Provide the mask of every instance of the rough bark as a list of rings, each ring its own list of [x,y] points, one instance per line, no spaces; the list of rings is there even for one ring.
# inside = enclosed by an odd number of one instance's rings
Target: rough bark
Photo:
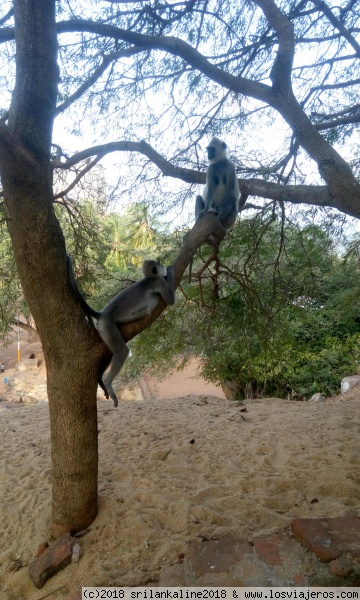
[[[53,210],[50,159],[50,146],[55,108],[58,73],[56,58],[57,47],[55,19],[55,0],[14,0],[17,72],[15,86],[7,125],[0,128],[0,166],[7,220],[19,276],[43,346],[47,369],[50,418],[51,423],[53,499],[52,528],[55,536],[64,531],[82,529],[91,523],[97,512],[97,422],[96,405],[97,365],[105,350],[93,330],[87,325],[72,294],[67,280],[65,243],[63,235]]]

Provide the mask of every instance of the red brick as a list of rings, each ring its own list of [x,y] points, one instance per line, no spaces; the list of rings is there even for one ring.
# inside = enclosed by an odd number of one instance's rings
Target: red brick
[[[335,560],[343,554],[348,553],[355,557],[360,556],[360,519],[355,516],[351,515],[347,516],[325,519],[294,519],[291,523],[291,529],[295,538],[305,546],[315,553],[322,562],[329,562]]]
[[[48,579],[71,563],[74,540],[69,533],[63,535],[53,543],[38,557],[33,560],[29,565],[28,569],[30,577],[37,588],[41,589]]]
[[[274,535],[264,538],[258,538],[253,540],[253,542],[256,552],[263,562],[270,566],[282,565],[283,563],[279,551],[279,544],[281,539],[279,535]]]

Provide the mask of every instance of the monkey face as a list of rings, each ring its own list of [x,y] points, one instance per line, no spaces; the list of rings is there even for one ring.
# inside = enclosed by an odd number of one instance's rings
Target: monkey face
[[[216,154],[216,150],[215,146],[208,146],[207,148],[208,160],[212,160],[214,159]]]
[[[209,144],[206,148],[208,156],[208,161],[217,161],[227,157],[226,154],[226,149],[227,147],[226,143],[222,141],[217,137],[213,137]]]

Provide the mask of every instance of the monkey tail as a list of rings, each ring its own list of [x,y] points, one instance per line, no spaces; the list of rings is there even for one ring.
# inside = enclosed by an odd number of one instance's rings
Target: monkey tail
[[[192,282],[192,271],[193,261],[193,257],[191,257],[189,265],[188,282],[190,285]]]
[[[69,279],[71,285],[75,295],[79,303],[88,316],[99,319],[100,313],[91,308],[87,303],[81,294],[77,286],[72,263],[70,256],[67,256],[67,268]]]

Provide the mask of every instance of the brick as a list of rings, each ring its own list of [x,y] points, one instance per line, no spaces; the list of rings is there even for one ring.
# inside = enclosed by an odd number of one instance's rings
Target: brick
[[[295,519],[291,521],[291,529],[295,539],[315,553],[322,562],[330,562],[338,558],[344,553],[348,553],[355,557],[360,556],[360,519],[352,514],[348,516],[338,517],[326,519]]]
[[[45,543],[40,544],[37,551],[36,556],[37,557],[38,557],[47,549],[49,545],[48,542],[43,542]]]
[[[242,560],[247,555],[253,555],[253,549],[248,541],[240,539],[226,539],[222,540],[214,540],[190,544],[190,557],[194,574],[198,577],[206,573],[220,573],[229,572],[231,566],[236,563]]]
[[[258,538],[253,540],[253,544],[256,552],[259,558],[265,563],[270,566],[282,565],[283,563],[282,559],[279,552],[279,546],[281,538],[279,535],[273,535],[265,538]]]
[[[33,560],[29,565],[28,570],[30,577],[35,585],[38,589],[42,588],[48,579],[71,563],[74,540],[69,533],[63,535],[54,542],[38,557]]]

